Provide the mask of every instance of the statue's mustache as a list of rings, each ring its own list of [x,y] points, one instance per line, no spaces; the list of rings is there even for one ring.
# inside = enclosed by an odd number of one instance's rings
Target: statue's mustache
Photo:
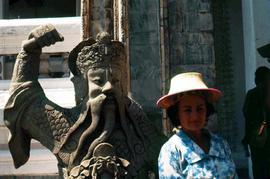
[[[114,95],[110,95],[112,94],[107,95],[105,94],[106,97],[104,102],[106,103],[109,102],[117,102],[117,98],[116,100],[117,97]]]
[[[104,101],[103,105],[108,104],[114,104],[118,106],[119,105],[123,104],[123,98],[120,94],[116,93],[103,93],[106,97]]]

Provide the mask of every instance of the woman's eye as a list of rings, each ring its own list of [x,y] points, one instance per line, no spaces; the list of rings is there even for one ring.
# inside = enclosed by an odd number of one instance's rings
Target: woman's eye
[[[193,110],[189,109],[184,109],[184,112],[187,112],[189,113]]]
[[[206,109],[204,108],[198,108],[197,111],[200,112],[204,111]]]

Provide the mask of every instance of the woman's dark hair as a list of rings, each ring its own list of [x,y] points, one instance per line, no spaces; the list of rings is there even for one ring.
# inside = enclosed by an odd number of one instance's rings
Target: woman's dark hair
[[[173,125],[173,126],[177,127],[177,126],[181,125],[180,122],[180,120],[178,114],[178,108],[179,102],[177,103],[176,104],[172,106],[167,109],[167,114],[170,120]],[[216,112],[214,107],[212,103],[206,102],[206,115],[207,119],[208,117]]]

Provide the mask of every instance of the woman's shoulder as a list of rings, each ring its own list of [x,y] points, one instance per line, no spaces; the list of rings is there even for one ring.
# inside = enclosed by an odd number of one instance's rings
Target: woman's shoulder
[[[190,147],[191,143],[192,144],[190,139],[184,134],[182,130],[179,130],[169,138],[163,145],[161,149],[161,151],[166,152],[164,151],[173,153],[175,152],[178,153],[181,151],[186,151],[186,148]]]
[[[181,157],[182,155],[180,151],[181,146],[178,145],[180,145],[179,140],[178,138],[180,138],[175,134],[169,138],[167,142],[165,142],[161,148],[159,155],[159,161],[160,163],[166,161],[168,161],[170,163],[175,163],[171,161],[178,161]]]
[[[167,148],[173,146],[174,146],[179,143],[180,138],[175,134],[174,134],[163,144],[162,148]]]
[[[161,153],[176,153],[174,152],[178,153],[181,146],[180,147],[181,143],[181,139],[175,134],[173,134],[162,146],[160,152]]]

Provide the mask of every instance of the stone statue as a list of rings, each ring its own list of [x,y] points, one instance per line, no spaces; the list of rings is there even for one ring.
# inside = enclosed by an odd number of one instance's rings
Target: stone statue
[[[11,133],[11,137],[9,141],[9,146],[16,169],[26,163],[29,157],[31,139],[36,139],[56,156],[58,161],[59,175],[64,178],[154,178],[157,170],[156,164],[160,147],[164,141],[164,137],[156,129],[147,118],[138,104],[132,99],[128,97],[126,87],[126,56],[123,44],[117,41],[113,41],[108,33],[104,32],[98,34],[95,40],[91,38],[81,42],[69,53],[69,67],[73,75],[72,82],[74,82],[76,106],[70,109],[61,107],[49,100],[45,95],[38,81],[38,77],[41,49],[45,46],[49,46],[64,39],[53,26],[49,24],[38,27],[31,31],[27,40],[23,41],[21,51],[18,55],[14,69],[10,90],[11,95],[5,107],[4,120]]]

